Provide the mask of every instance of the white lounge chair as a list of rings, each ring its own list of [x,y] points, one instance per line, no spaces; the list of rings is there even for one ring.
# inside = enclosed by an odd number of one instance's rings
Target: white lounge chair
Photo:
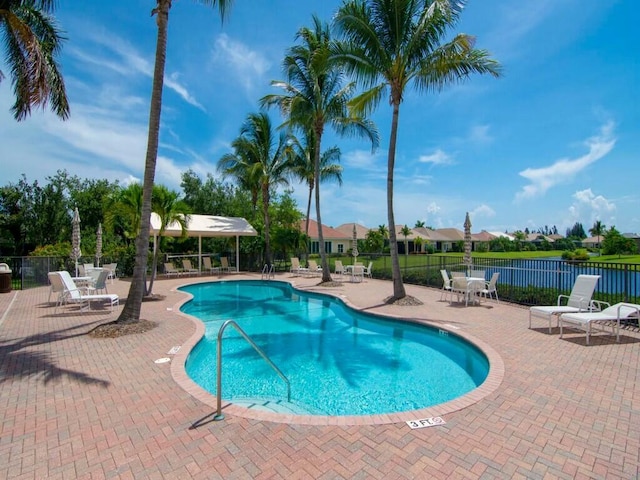
[[[63,303],[74,303],[80,305],[82,311],[90,310],[92,302],[108,303],[111,308],[119,304],[119,296],[116,294],[87,294],[85,289],[78,288],[67,271],[61,271],[57,272],[50,272],[58,275],[64,286],[64,291],[60,301],[56,307]],[[54,279],[56,275],[49,277],[54,281],[58,281]]]
[[[529,328],[531,328],[533,316],[540,317],[547,319],[549,323],[549,334],[552,330],[552,320],[555,315],[557,319],[561,314],[585,311],[597,309],[592,302],[592,296],[597,282],[600,277],[599,275],[578,275],[576,279],[570,295],[558,295],[557,304],[552,306],[536,306],[530,307],[529,322]]]
[[[164,265],[164,272],[166,276],[169,276],[174,275],[179,276],[182,272],[182,270],[178,269],[170,262],[165,262]]]
[[[298,257],[291,257],[291,262],[290,273],[296,275],[301,273],[305,270],[302,266],[301,268],[300,262]]]
[[[208,270],[210,274],[218,273],[220,272],[220,268],[212,265],[211,258],[209,257],[202,257],[202,261],[204,270]]]
[[[563,338],[563,327],[566,326],[574,327],[585,331],[586,335],[586,345],[589,345],[589,341],[590,335],[593,329],[604,331],[607,326],[611,327],[612,335],[615,331],[616,337],[616,342],[619,342],[620,320],[628,318],[640,319],[640,305],[625,303],[618,303],[611,306],[607,303],[594,301],[594,303],[607,305],[607,307],[600,311],[595,311],[572,313],[565,313],[559,316],[560,338]]]
[[[230,266],[229,261],[227,257],[220,257],[221,267],[221,271],[232,272],[236,272],[236,268],[232,266]]]
[[[318,266],[316,261],[312,260],[308,261],[309,266],[306,272],[308,276],[317,276],[322,274],[322,268]]]
[[[341,260],[336,260],[335,263],[335,274],[338,275],[342,276],[344,274],[345,270],[344,266]]]
[[[190,259],[182,259],[183,271],[183,273],[188,274],[199,274],[199,270],[193,267]]]

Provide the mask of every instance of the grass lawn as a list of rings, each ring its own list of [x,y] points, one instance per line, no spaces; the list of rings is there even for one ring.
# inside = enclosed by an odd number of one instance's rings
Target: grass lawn
[[[471,257],[481,259],[525,259],[538,258],[561,257],[563,251],[555,250],[549,251],[532,251],[510,252],[491,252],[483,253],[473,252]],[[460,258],[463,254],[458,252],[456,253],[448,253],[442,254],[438,253],[431,255],[400,255],[399,258],[401,268],[425,265],[429,260],[428,256],[434,259],[437,257],[445,257]],[[601,256],[595,256],[585,262],[606,263],[615,263],[640,264],[640,255],[603,255]],[[390,268],[390,257],[387,255],[373,260],[374,269],[384,267]],[[335,257],[331,256],[328,261],[333,271],[335,260],[340,259],[345,266],[353,263],[353,257],[349,256]],[[366,253],[358,257],[358,261],[363,262],[366,266],[370,260]]]

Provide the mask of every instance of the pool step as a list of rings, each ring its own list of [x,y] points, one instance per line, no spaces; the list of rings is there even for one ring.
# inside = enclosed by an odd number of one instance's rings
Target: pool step
[[[244,397],[231,399],[231,403],[245,408],[276,413],[299,415],[327,415],[327,413],[321,411],[316,408],[310,407],[294,402],[288,402],[282,399],[265,397],[261,398],[255,398]]]

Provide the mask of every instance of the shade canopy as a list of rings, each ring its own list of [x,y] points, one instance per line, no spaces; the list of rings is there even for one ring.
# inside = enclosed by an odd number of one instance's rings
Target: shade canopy
[[[238,217],[226,217],[210,215],[190,214],[188,217],[186,233],[187,237],[198,237],[198,266],[200,270],[202,264],[201,241],[202,237],[236,237],[236,266],[239,267],[239,236],[258,236],[257,232],[244,218]],[[156,213],[152,212],[151,217],[151,225],[150,234],[154,239],[154,253],[157,246],[156,237],[159,236],[161,223],[160,218]],[[178,222],[173,222],[166,227],[162,234],[163,236],[182,237],[182,228]]]
[[[238,217],[224,217],[220,216],[192,214],[188,216],[187,227],[187,237],[225,237],[248,236],[258,236],[257,232],[244,218]],[[167,226],[163,233],[163,236],[169,236],[178,237],[182,235],[182,231],[181,226],[176,222]],[[151,235],[155,236],[159,235],[161,223],[160,218],[156,213],[151,213]]]

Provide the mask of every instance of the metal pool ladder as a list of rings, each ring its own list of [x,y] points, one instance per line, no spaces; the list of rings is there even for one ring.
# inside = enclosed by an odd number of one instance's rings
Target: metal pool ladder
[[[260,277],[264,280],[265,279],[269,280],[275,278],[274,268],[274,264],[268,265],[270,264],[265,264],[262,270],[262,277]]]
[[[281,371],[270,359],[264,352],[241,328],[234,320],[228,320],[223,323],[219,330],[217,338],[217,384],[216,388],[217,392],[217,409],[213,420],[219,421],[224,419],[224,414],[222,414],[222,384],[221,379],[222,375],[222,339],[224,331],[228,325],[233,326],[242,336],[271,367],[282,379],[286,383],[287,389],[287,401],[290,402],[291,394],[290,382],[287,378]]]

